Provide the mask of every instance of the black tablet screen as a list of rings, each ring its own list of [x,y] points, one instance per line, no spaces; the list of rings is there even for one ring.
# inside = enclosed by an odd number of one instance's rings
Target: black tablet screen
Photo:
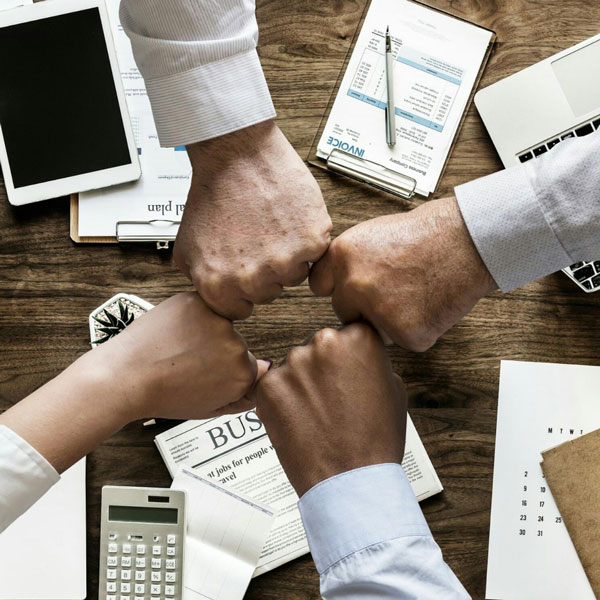
[[[0,28],[0,120],[15,188],[26,186],[101,170],[131,163],[98,8],[92,8],[72,13]]]

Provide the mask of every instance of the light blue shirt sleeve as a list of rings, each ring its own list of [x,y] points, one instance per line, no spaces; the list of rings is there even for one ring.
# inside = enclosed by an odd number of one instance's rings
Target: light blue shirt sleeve
[[[350,471],[324,481],[312,488],[300,499],[299,506],[313,557],[320,576],[321,594],[325,600],[426,599],[462,600],[471,598],[444,560],[439,547],[434,540],[402,467],[398,464],[380,464]]]
[[[600,259],[600,132],[596,131],[584,137],[567,139],[541,157],[457,187],[455,193],[468,230],[487,268],[502,291],[507,292],[579,261]]]

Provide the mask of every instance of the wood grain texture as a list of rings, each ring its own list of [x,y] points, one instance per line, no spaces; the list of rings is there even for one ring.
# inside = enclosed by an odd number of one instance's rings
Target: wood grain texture
[[[474,599],[484,598],[499,365],[501,358],[599,365],[600,294],[585,296],[562,275],[555,275],[507,295],[496,293],[485,299],[428,352],[420,356],[397,348],[389,349],[396,368],[409,386],[411,413],[446,490],[423,503],[422,508],[445,557]],[[69,238],[69,198],[17,208],[10,207],[0,187],[0,346],[0,411],[7,408],[53,376],[88,349],[87,314],[117,291],[132,292],[155,303],[191,286],[172,264],[170,253],[158,253],[149,245],[74,245]],[[364,0],[259,0],[260,53],[282,128],[302,156],[306,157],[364,5]],[[596,0],[428,0],[431,4],[494,29],[499,37],[481,83],[482,87],[598,32],[600,5]],[[144,429],[134,422],[90,454],[88,466],[88,598],[97,598],[100,489],[105,484],[169,486],[170,479],[152,439],[162,428]],[[273,305],[257,308],[253,317],[238,326],[257,356],[278,360],[316,329],[338,324],[327,299],[314,298],[305,284],[289,290]],[[361,220],[414,207],[423,200],[407,203],[315,169],[330,211],[336,235]],[[502,167],[474,107],[470,109],[436,196],[448,195],[454,186]],[[305,600],[318,598],[318,579],[308,555],[253,581],[246,597],[252,600]]]

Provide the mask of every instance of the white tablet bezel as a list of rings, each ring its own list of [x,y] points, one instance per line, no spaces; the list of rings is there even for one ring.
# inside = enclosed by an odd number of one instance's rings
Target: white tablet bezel
[[[0,160],[9,202],[14,205],[21,205],[89,190],[96,189],[139,179],[141,172],[136,145],[131,125],[115,49],[108,13],[104,0],[47,0],[0,13],[0,28],[98,7],[120,110],[122,122],[125,133],[131,163],[125,165],[18,188],[14,187],[8,156],[1,125],[0,126]],[[35,148],[32,148],[31,161],[35,162]]]

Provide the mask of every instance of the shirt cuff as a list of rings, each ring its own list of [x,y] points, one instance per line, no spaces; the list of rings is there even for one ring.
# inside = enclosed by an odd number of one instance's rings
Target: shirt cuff
[[[527,172],[527,164],[504,170],[455,188],[456,197],[464,220],[475,245],[488,270],[502,291],[509,292],[523,285],[568,266],[574,262],[561,243],[550,226],[538,201]]]
[[[299,507],[315,564],[320,574],[336,563],[352,554],[375,544],[402,537],[415,536],[432,536],[411,487],[401,466],[392,463],[369,466],[346,472],[321,482],[309,490],[299,501]]]
[[[2,476],[2,484],[0,488],[0,532],[2,531],[29,508],[55,484],[60,480],[59,474],[45,458],[23,439],[6,426],[0,425],[0,472]]]
[[[274,118],[276,114],[256,49],[182,72],[146,80],[146,88],[151,104],[160,144],[164,147],[183,146],[213,138]]]

